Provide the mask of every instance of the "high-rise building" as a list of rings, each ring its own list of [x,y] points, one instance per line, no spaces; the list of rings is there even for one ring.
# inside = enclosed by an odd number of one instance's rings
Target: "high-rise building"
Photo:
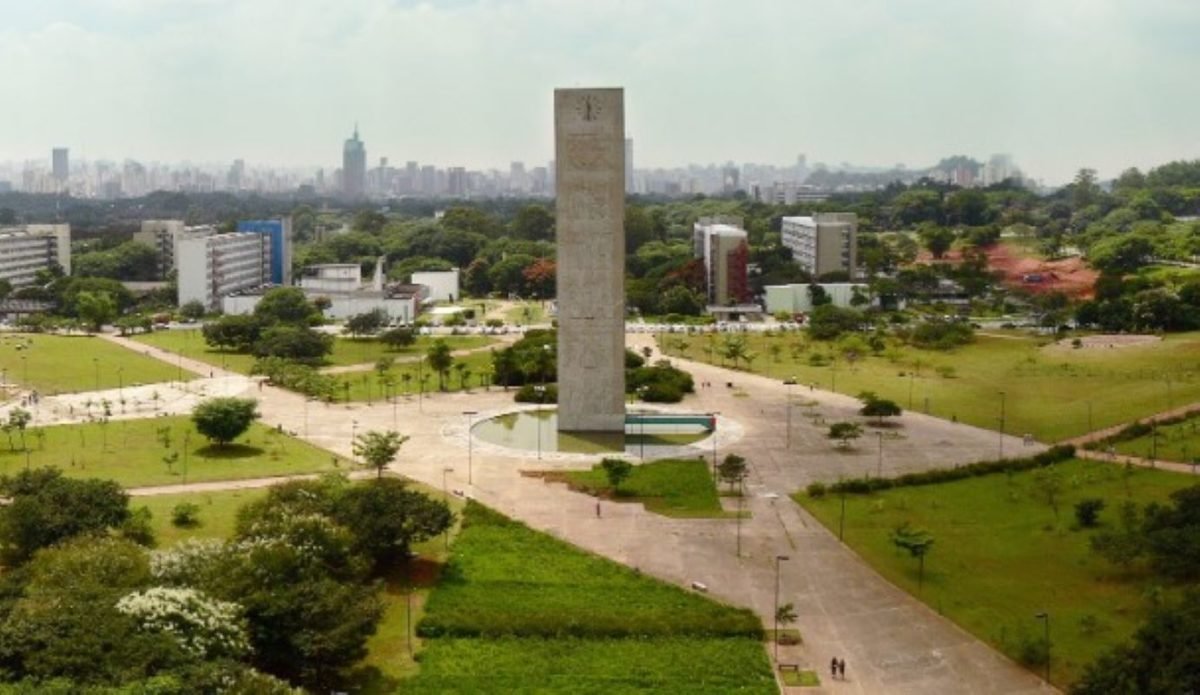
[[[528,183],[525,166],[523,162],[510,162],[509,191],[520,194],[527,193],[529,188]]]
[[[60,267],[67,276],[71,272],[71,230],[69,224],[39,224],[10,227],[0,227],[0,278],[16,286],[34,283],[38,270],[47,270],[56,265]]]
[[[160,277],[165,277],[169,271],[175,269],[179,251],[179,243],[184,240],[216,235],[218,231],[216,227],[209,225],[187,227],[183,220],[144,220],[141,224],[141,229],[133,234],[133,240],[148,245],[155,249],[157,256],[157,269]]]
[[[219,309],[221,298],[233,292],[259,287],[270,282],[273,249],[271,235],[245,232],[236,232],[182,240],[178,246],[178,306],[197,300],[210,310]]]
[[[857,216],[853,213],[819,213],[812,216],[783,217],[781,224],[781,243],[792,252],[793,258],[803,269],[815,278],[832,272],[843,271],[853,275],[856,265],[856,250]]]
[[[69,149],[64,147],[52,149],[52,172],[53,178],[60,182],[66,182],[69,178]]]
[[[343,152],[342,181],[342,190],[345,196],[352,198],[362,198],[365,194],[366,170],[366,155],[365,144],[360,140],[358,128],[356,124],[353,136],[345,141]]]
[[[245,174],[245,164],[243,159],[235,159],[227,175],[227,184],[230,189],[235,190],[240,190],[243,185]]]
[[[448,186],[448,195],[455,197],[464,197],[467,191],[466,176],[466,171],[464,167],[451,167],[448,171],[448,176],[447,180]]]
[[[694,256],[704,260],[706,280],[707,298],[709,306],[729,306],[749,303],[752,299],[748,282],[748,233],[741,228],[742,219],[730,217],[702,217],[693,226]]]
[[[280,285],[290,285],[292,281],[292,229],[290,217],[261,220],[240,220],[237,224],[237,232],[242,233],[254,233],[270,237],[270,255],[267,282]]]

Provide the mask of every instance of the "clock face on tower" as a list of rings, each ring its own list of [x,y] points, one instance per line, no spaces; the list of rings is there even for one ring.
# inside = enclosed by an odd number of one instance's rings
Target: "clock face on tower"
[[[580,98],[577,102],[575,108],[577,114],[585,121],[594,121],[598,119],[602,112],[603,108],[598,98],[592,95],[588,95]]]

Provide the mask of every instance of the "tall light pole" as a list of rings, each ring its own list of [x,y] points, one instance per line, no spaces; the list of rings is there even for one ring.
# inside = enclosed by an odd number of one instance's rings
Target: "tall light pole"
[[[712,431],[711,435],[712,443],[712,472],[713,480],[716,481],[717,477],[717,442],[716,438],[717,434],[717,419],[720,414],[718,411],[714,411],[710,413],[712,420]]]
[[[882,478],[883,454],[883,431],[878,431],[876,432],[878,439],[878,463],[877,478]]]
[[[468,419],[467,440],[468,438],[468,484],[473,486],[473,444],[472,427],[473,417],[479,413],[473,410],[462,411]]]
[[[545,385],[537,385],[533,388],[538,395],[539,401],[535,416],[537,427],[537,457],[540,461],[542,457],[542,437],[541,430],[542,408],[544,403]]]
[[[774,659],[778,663],[778,650],[779,640],[778,627],[779,605],[780,581],[780,563],[784,561],[788,561],[789,557],[785,555],[775,555],[775,583],[774,606]]]
[[[447,480],[447,474],[453,472],[455,468],[449,467],[445,467],[442,469],[443,485],[443,500],[448,503],[449,498]],[[444,540],[445,548],[448,552],[448,539],[449,527],[448,525],[444,531]]]
[[[1044,636],[1046,652],[1045,667],[1045,680],[1050,684],[1051,662],[1050,627],[1050,616],[1048,612],[1040,612],[1035,615],[1035,618],[1042,620],[1044,624]]]
[[[1003,449],[1004,441],[1006,410],[1006,393],[1002,391],[999,392],[1000,400],[1000,408],[999,423],[1000,427],[999,444],[999,459],[1003,460],[1004,456]]]
[[[797,382],[794,376],[785,380],[784,383],[787,388],[786,399],[786,448],[790,450],[791,446],[791,441],[792,419],[791,413],[792,397],[792,387]]]

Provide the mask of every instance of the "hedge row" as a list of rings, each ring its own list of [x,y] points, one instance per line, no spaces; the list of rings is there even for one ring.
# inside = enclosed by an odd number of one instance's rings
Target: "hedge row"
[[[1134,440],[1151,435],[1156,425],[1149,422],[1143,422],[1139,421],[1127,425],[1116,433],[1102,439],[1088,442],[1084,444],[1084,448],[1090,451],[1103,449],[1110,445]],[[1200,411],[1192,411],[1187,413],[1171,417],[1156,419],[1157,426],[1164,426],[1178,424],[1196,417],[1200,417]]]
[[[829,486],[819,483],[809,485],[806,492],[813,497],[822,497],[826,492],[837,493],[862,494],[902,487],[936,484],[1005,472],[1015,472],[1044,467],[1073,458],[1076,448],[1072,445],[1058,445],[1031,457],[985,461],[949,468],[932,470],[916,473],[909,473],[893,478],[857,478],[840,481]]]

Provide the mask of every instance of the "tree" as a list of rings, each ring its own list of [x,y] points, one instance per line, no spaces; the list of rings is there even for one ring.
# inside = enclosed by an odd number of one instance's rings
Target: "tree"
[[[779,606],[776,610],[775,617],[775,622],[786,630],[787,626],[795,622],[798,618],[798,616],[793,603],[790,602]],[[774,635],[775,642],[783,644],[791,644],[795,641],[790,639],[785,642],[778,633]]]
[[[358,435],[352,446],[354,455],[364,461],[366,465],[377,470],[377,477],[382,479],[382,473],[387,466],[394,461],[401,447],[410,437],[391,431],[382,432],[374,431],[369,431]]]
[[[232,315],[222,317],[204,324],[201,330],[206,343],[211,346],[222,350],[229,349],[240,352],[249,350],[258,341],[263,329],[263,323],[255,316]]]
[[[1175,603],[1154,608],[1131,641],[1115,647],[1087,666],[1083,674],[1070,690],[1074,695],[1108,695],[1112,693],[1138,693],[1144,695],[1163,695],[1200,692],[1200,592],[1191,590]]]
[[[1146,547],[1152,566],[1158,573],[1179,581],[1196,581],[1200,576],[1200,484],[1172,492],[1169,504],[1154,503],[1147,506],[1144,512],[1143,531]]]
[[[1074,508],[1077,522],[1082,528],[1093,528],[1097,526],[1099,522],[1099,514],[1105,506],[1104,500],[1099,498],[1087,498],[1077,502]]]
[[[192,419],[198,431],[218,447],[223,447],[247,431],[254,420],[261,416],[257,411],[257,400],[251,399],[228,397],[221,397],[207,400],[197,405],[193,411]]]
[[[879,398],[875,393],[869,391],[860,393],[858,397],[864,404],[858,413],[868,417],[877,417],[877,425],[883,425],[883,417],[892,417],[899,416],[902,411],[899,405],[893,401],[886,399]]]
[[[827,434],[827,438],[838,440],[840,448],[849,448],[851,441],[861,437],[862,433],[861,426],[856,423],[848,422],[838,422],[831,425]]]
[[[278,287],[266,291],[254,309],[254,316],[267,324],[280,323],[292,325],[313,325],[320,322],[321,314],[307,299],[302,290],[296,287]]]
[[[810,314],[807,329],[809,336],[817,340],[831,340],[839,337],[844,333],[856,331],[862,322],[862,313],[854,309],[842,308],[829,304],[815,307]]]
[[[934,258],[940,260],[951,247],[955,238],[952,230],[932,224],[922,225],[918,232],[919,237]]]
[[[26,449],[25,431],[32,420],[32,415],[29,411],[19,407],[15,407],[10,411],[6,425],[9,431],[16,429],[20,434],[22,450]],[[14,448],[13,447],[10,439],[10,449]]]
[[[453,514],[444,501],[436,500],[408,488],[403,480],[388,478],[349,487],[340,497],[333,513],[335,519],[353,532],[352,549],[370,559],[378,572],[409,560],[412,546],[444,532],[454,522]]]
[[[526,286],[531,293],[543,298],[549,298],[554,296],[556,291],[556,263],[551,259],[539,258],[523,269],[522,273]]]
[[[24,471],[15,476],[0,478],[0,492],[11,499],[11,503],[0,509],[0,538],[3,542],[3,557],[10,566],[25,562],[38,550],[82,534],[101,533],[108,529],[118,528],[129,519],[128,496],[116,482],[108,480],[64,478],[58,469],[44,468]]]
[[[374,334],[387,324],[388,316],[386,311],[381,308],[377,308],[373,310],[354,315],[347,319],[345,326],[346,331],[355,337]]]
[[[923,584],[923,574],[925,557],[931,549],[934,543],[934,538],[929,532],[921,529],[914,528],[906,522],[894,530],[890,537],[891,541],[897,548],[907,551],[910,556],[918,560],[919,567],[918,590]]]
[[[395,350],[412,345],[416,342],[416,336],[412,329],[399,327],[384,332],[379,338],[391,349]]]
[[[1134,234],[1108,237],[1099,241],[1089,249],[1088,258],[1091,265],[1106,274],[1118,275],[1133,272],[1144,265],[1154,252],[1153,243],[1147,238]]]
[[[666,313],[673,313],[688,316],[698,316],[704,311],[704,299],[696,292],[682,284],[675,284],[661,293],[658,300],[662,311]]]
[[[117,307],[115,302],[109,294],[102,292],[81,292],[76,298],[76,310],[79,317],[92,332],[99,332],[104,324],[111,322],[117,316]]]
[[[308,363],[317,363],[332,352],[334,340],[332,336],[317,331],[305,325],[276,324],[265,329],[252,347],[253,354],[259,358],[276,357]]]
[[[449,346],[444,340],[439,338],[431,345],[426,354],[430,367],[438,374],[439,386],[439,390],[446,390],[446,377],[454,361]]]
[[[553,215],[544,205],[536,204],[522,206],[515,216],[512,223],[513,234],[515,238],[536,241],[553,239],[555,220]]]
[[[601,461],[601,466],[607,477],[610,485],[615,493],[618,493],[621,484],[632,475],[633,467],[629,462],[622,459],[610,458],[606,458]]]
[[[190,300],[181,306],[179,310],[180,316],[187,321],[197,321],[202,318],[207,313],[204,305],[198,300]]]
[[[745,458],[735,454],[727,454],[718,466],[718,476],[730,485],[731,492],[735,484],[739,484],[747,475],[747,464]]]

